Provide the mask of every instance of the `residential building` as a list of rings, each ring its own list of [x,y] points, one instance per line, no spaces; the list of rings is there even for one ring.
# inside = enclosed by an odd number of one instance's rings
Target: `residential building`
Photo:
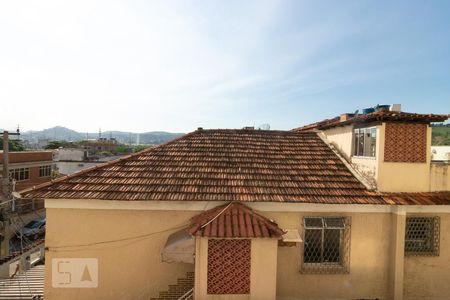
[[[22,151],[18,152],[9,152],[9,171],[13,186],[10,188],[14,191],[20,191],[27,188],[47,182],[51,180],[52,170],[54,169],[53,156],[52,151]],[[3,163],[3,151],[0,151],[0,169],[3,169],[2,161]]]
[[[54,159],[57,170],[60,175],[69,175],[82,170],[90,168],[94,166],[108,162],[119,158],[121,156],[113,155],[107,156],[89,155],[88,150],[81,149],[77,148],[63,148],[59,149],[54,149]]]
[[[119,144],[115,138],[100,138],[93,140],[91,139],[78,142],[79,148],[83,149],[87,151],[88,155],[95,155],[100,152],[110,152],[115,154],[116,152],[117,147]]]
[[[431,142],[432,129],[429,122],[440,122],[449,116],[407,113],[405,112],[380,110],[376,112],[354,116],[350,114],[344,114],[335,118],[294,129],[294,131],[315,131],[337,151],[368,184],[382,192],[428,192],[450,190],[450,178],[447,174],[450,169],[450,165],[432,161]]]
[[[348,116],[314,124],[291,131],[244,130],[198,130],[162,145],[22,192],[24,199],[44,199],[47,212],[45,299],[180,299],[277,299],[450,299],[450,287],[447,283],[450,272],[450,241],[445,233],[450,229],[450,192],[447,175],[431,161],[431,141],[430,122],[447,120],[448,115],[423,115],[384,111],[365,115]]]
[[[10,179],[9,192],[19,192],[25,189],[52,181],[52,173],[54,169],[53,156],[52,151],[22,151],[20,152],[9,152],[9,168]],[[12,200],[8,198],[8,200],[3,199],[3,184],[0,188],[2,195],[0,195],[1,204],[0,211],[0,260],[11,255],[10,241],[21,228],[29,222],[39,217],[45,217],[44,204],[42,200],[26,199],[17,199]],[[0,169],[3,169],[3,151],[0,151]],[[2,273],[0,270],[0,278]]]

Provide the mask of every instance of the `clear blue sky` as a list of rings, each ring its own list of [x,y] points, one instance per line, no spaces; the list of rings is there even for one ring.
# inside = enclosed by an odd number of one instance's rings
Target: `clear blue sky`
[[[113,130],[140,131],[162,130],[186,132],[201,126],[208,128],[237,128],[268,123],[275,129],[287,129],[379,103],[401,103],[405,111],[429,113],[450,113],[450,1],[150,1],[47,1],[21,2],[12,0],[0,2],[0,100],[3,114],[0,120],[0,128],[13,128],[19,123],[25,129],[40,129],[60,124],[81,131]]]

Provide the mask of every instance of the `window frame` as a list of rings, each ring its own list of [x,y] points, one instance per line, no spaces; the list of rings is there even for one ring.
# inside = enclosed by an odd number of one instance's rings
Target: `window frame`
[[[351,229],[351,217],[345,216],[304,216],[302,224],[303,228],[303,242],[301,245],[301,266],[300,271],[301,273],[324,274],[348,274],[350,271],[350,251]],[[321,230],[321,242],[320,240],[321,248],[321,262],[305,262],[305,244],[307,241],[307,230]],[[325,235],[325,230],[339,230],[339,262],[334,262],[324,261]],[[326,221],[328,219],[342,219],[343,226],[327,226]],[[320,227],[308,226],[306,223],[308,219],[321,219],[322,226]]]
[[[26,181],[30,179],[30,168],[28,167],[24,167],[20,168],[15,168],[9,169],[9,174],[10,178],[18,182]]]
[[[374,126],[353,128],[352,135],[352,156],[358,158],[363,158],[376,159],[377,155],[377,150],[378,130],[376,125]],[[366,140],[368,140],[368,149],[366,149]],[[367,133],[370,133],[370,136],[366,136]],[[363,149],[360,151],[360,147]],[[366,153],[367,150],[370,153]],[[361,137],[362,139],[362,144],[361,141]],[[374,139],[374,142],[371,140]]]
[[[52,165],[42,165],[44,166],[39,166],[39,177],[51,177],[52,169]]]
[[[439,256],[440,248],[440,216],[423,216],[413,215],[411,216],[407,216],[405,222],[405,235],[404,248],[405,256]],[[411,223],[418,223],[418,219],[427,220],[432,224],[432,228],[427,228],[430,230],[429,235],[427,238],[430,244],[429,249],[420,250],[414,249],[414,246],[408,247],[407,243],[410,242],[414,243],[418,241],[420,242],[424,242],[424,240],[419,238],[409,237],[408,238],[408,234],[412,234],[408,227],[415,225]]]

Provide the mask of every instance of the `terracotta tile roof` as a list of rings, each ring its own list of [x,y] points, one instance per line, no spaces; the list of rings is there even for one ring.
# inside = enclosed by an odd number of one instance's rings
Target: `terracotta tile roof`
[[[414,193],[384,193],[383,197],[388,204],[405,205],[450,205],[450,191],[445,191],[443,192],[436,192]]]
[[[235,201],[257,201],[350,204],[354,203],[369,204],[386,204],[380,196],[367,190],[353,175],[336,155],[315,133],[305,132],[253,130],[205,130],[201,129],[168,143],[118,160],[104,165],[85,170],[40,186],[22,193],[23,197],[74,199],[133,200]]]
[[[372,113],[356,115],[348,114],[349,118],[342,122],[340,117],[336,117],[331,119],[328,119],[293,129],[293,131],[308,131],[316,129],[321,130],[330,128],[338,126],[342,126],[355,123],[366,123],[380,121],[392,121],[420,123],[441,122],[445,121],[450,118],[450,114],[439,115],[437,114],[421,114],[404,112],[386,111],[381,111]]]
[[[200,214],[192,219],[188,231],[192,235],[207,237],[224,238],[277,238],[284,234],[283,230],[279,228],[275,222],[255,212],[250,208],[238,202],[231,202],[228,204],[219,206]]]

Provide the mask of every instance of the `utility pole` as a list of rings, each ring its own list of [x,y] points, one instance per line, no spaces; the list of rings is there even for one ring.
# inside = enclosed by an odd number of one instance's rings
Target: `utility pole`
[[[2,183],[2,192],[5,199],[8,200],[9,198],[9,186],[10,188],[9,179],[9,135],[8,131],[4,131],[3,134],[3,162]]]
[[[0,240],[1,244],[0,251],[0,257],[9,255],[9,242],[11,235],[10,228],[10,223],[9,202],[12,197],[11,192],[11,188],[9,172],[9,135],[20,135],[19,128],[18,128],[16,133],[10,133],[7,131],[3,131],[3,159],[2,182],[2,194],[0,197],[0,215],[1,220],[0,233]]]

